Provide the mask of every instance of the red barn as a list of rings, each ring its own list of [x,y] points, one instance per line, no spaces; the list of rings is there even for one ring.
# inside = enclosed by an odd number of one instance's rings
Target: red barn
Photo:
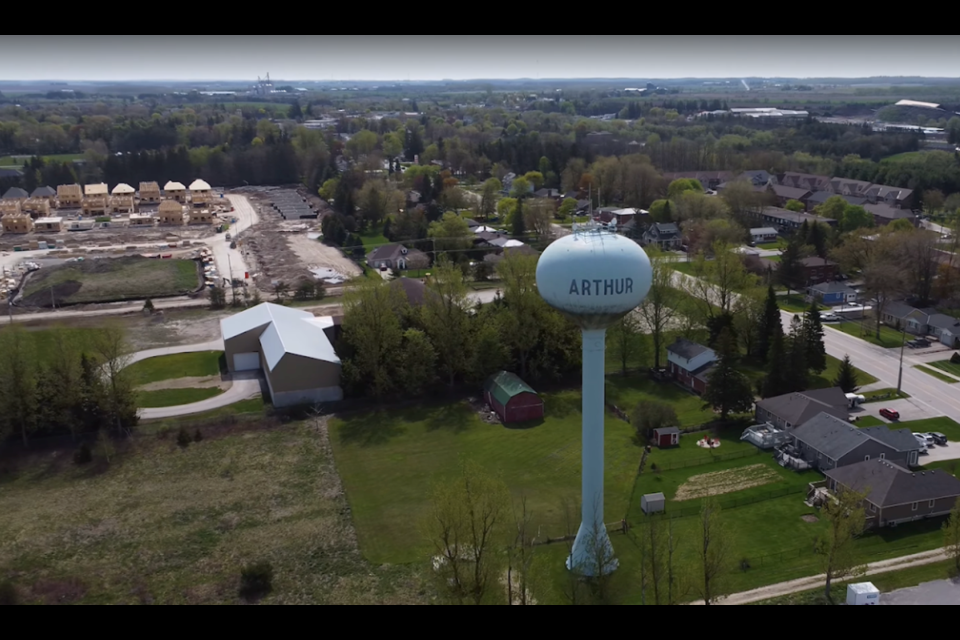
[[[524,382],[515,374],[503,370],[489,377],[484,386],[484,399],[499,416],[503,423],[509,423],[520,422],[542,418],[544,414],[544,404],[535,391]]]
[[[656,445],[661,448],[679,445],[680,432],[678,428],[674,427],[664,428],[655,429],[653,440]]]

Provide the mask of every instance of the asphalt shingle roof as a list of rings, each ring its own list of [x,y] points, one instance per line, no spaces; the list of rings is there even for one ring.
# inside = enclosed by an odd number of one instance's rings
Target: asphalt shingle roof
[[[667,346],[667,351],[689,360],[709,351],[709,348],[684,338],[678,338],[676,341]]]
[[[857,428],[844,420],[829,414],[823,412],[794,429],[791,435],[799,442],[835,461],[871,439],[865,431]]]
[[[801,425],[822,412],[843,420],[848,417],[848,404],[844,393],[838,386],[826,389],[812,390],[801,393],[792,393],[764,399],[756,403],[758,407],[780,418],[791,425]]]
[[[869,460],[825,471],[825,475],[844,487],[858,491],[868,491],[867,500],[882,508],[948,498],[954,499],[960,495],[960,480],[944,471],[925,471],[913,473],[888,461]]]

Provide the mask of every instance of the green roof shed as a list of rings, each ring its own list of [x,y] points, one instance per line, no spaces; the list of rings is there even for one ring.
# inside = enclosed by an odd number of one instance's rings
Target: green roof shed
[[[543,417],[543,402],[534,390],[513,372],[501,371],[488,377],[484,387],[484,396],[486,401],[500,417],[504,423],[519,422],[536,419]]]

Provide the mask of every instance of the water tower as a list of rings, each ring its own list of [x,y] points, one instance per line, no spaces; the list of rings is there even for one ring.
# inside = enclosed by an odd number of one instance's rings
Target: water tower
[[[538,292],[548,304],[575,322],[582,329],[582,520],[566,567],[587,575],[595,575],[599,566],[605,573],[615,569],[617,565],[603,519],[604,455],[604,415],[605,333],[607,328],[640,305],[651,286],[652,267],[646,254],[636,241],[589,224],[574,227],[574,232],[552,243],[541,255],[536,272]]]

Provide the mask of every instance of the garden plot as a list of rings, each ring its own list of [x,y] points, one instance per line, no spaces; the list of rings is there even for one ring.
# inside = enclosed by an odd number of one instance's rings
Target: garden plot
[[[685,483],[678,488],[674,500],[679,502],[732,493],[752,488],[774,483],[780,480],[780,476],[768,466],[763,464],[757,464],[748,466],[708,473],[690,477]]]

